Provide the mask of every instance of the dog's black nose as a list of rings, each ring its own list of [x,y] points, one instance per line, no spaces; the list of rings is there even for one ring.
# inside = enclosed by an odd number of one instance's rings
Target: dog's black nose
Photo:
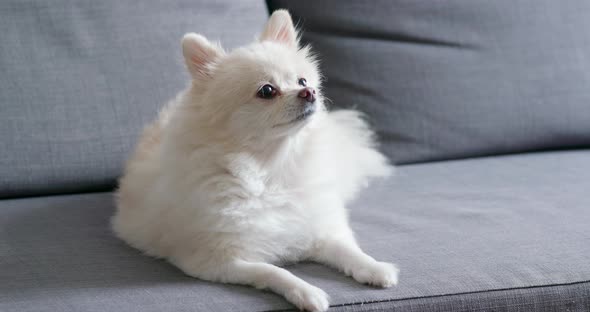
[[[315,93],[316,95],[316,90],[310,87],[306,87],[302,89],[298,94],[299,97],[304,99],[308,102],[312,103],[315,102],[316,98]]]

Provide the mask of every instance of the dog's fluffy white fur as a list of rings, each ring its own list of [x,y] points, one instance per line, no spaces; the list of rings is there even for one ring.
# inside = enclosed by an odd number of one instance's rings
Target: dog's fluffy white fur
[[[158,119],[146,128],[121,180],[117,198],[117,211],[112,221],[115,233],[132,246],[152,256],[165,258],[189,275],[205,280],[249,285],[274,291],[301,309],[324,312],[329,306],[327,293],[275,265],[302,260],[316,261],[336,268],[360,282],[386,288],[397,283],[398,271],[394,265],[374,260],[359,248],[350,229],[345,206],[373,176],[386,176],[392,171],[384,156],[375,149],[371,131],[358,112],[350,110],[327,112],[323,105],[317,63],[307,47],[301,48],[289,14],[285,11],[275,11],[259,39],[255,42],[228,53],[199,34],[186,34],[182,41],[183,52],[192,80],[191,84],[163,109]],[[260,98],[259,89],[267,84],[276,88],[272,98]],[[304,90],[315,91],[315,101],[311,101],[300,94]],[[300,78],[306,79],[307,87],[302,86]]]

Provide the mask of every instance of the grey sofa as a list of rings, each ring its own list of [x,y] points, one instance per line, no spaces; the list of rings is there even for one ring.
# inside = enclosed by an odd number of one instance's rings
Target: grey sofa
[[[590,4],[584,0],[408,1],[205,1],[201,0],[147,1],[33,1],[6,0],[0,6],[0,311],[286,311],[294,308],[277,295],[246,287],[209,283],[190,278],[165,262],[144,256],[115,238],[109,230],[109,219],[114,210],[112,193],[124,162],[143,124],[154,117],[159,107],[189,80],[182,67],[179,40],[184,32],[195,31],[220,40],[229,48],[248,42],[261,29],[270,8],[288,7],[305,32],[304,38],[319,54],[326,77],[325,90],[336,106],[355,106],[366,112],[378,132],[383,150],[399,167],[396,177],[374,182],[350,208],[353,226],[363,249],[380,260],[398,263],[401,269],[400,285],[386,290],[360,285],[329,268],[311,263],[294,264],[289,270],[330,293],[332,311],[590,311]]]

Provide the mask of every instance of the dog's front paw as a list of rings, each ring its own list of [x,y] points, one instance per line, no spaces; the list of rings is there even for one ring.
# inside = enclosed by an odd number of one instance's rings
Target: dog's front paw
[[[314,286],[308,284],[295,288],[290,291],[285,295],[286,299],[296,306],[301,310],[313,312],[320,312],[327,311],[329,306],[328,295],[321,289]]]
[[[358,269],[354,271],[352,275],[355,280],[361,283],[368,284],[373,286],[387,288],[397,284],[398,282],[399,269],[393,264],[384,262],[377,262]]]

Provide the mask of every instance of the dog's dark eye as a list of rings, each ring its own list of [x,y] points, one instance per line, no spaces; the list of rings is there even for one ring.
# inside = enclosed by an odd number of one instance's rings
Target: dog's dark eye
[[[277,93],[277,91],[272,85],[268,84],[262,86],[257,93],[257,96],[260,98],[267,99],[271,99],[275,97]]]
[[[307,82],[305,78],[299,78],[298,83],[301,86],[306,86],[307,84]]]

